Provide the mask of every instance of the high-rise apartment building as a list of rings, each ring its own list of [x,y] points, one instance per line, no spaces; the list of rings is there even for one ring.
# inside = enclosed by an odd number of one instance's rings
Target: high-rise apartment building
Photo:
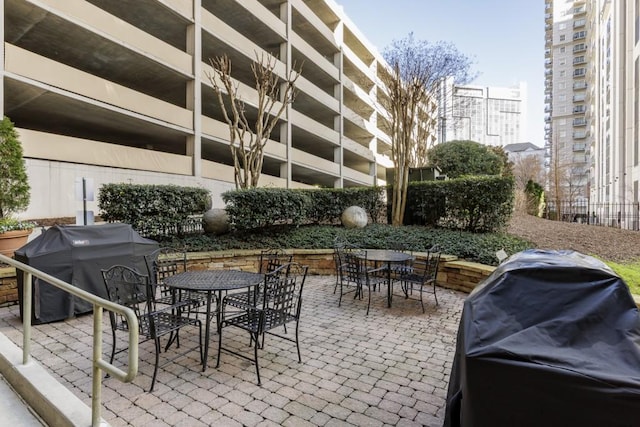
[[[455,140],[470,140],[492,146],[503,146],[509,144],[521,143],[527,129],[526,111],[527,95],[527,87],[525,82],[513,87],[489,87],[454,84],[453,78],[448,78],[444,82],[440,98],[439,108],[440,114],[439,141],[443,142]]]
[[[570,1],[564,0],[545,0],[546,44],[546,131],[545,135],[550,178],[556,170],[564,189],[564,197],[586,199],[593,205],[604,206],[605,220],[621,227],[638,229],[638,212],[640,169],[640,147],[639,143],[640,123],[639,101],[640,97],[640,0],[625,1],[593,0]]]
[[[209,59],[225,54],[231,58],[234,76],[247,106],[247,116],[256,117],[252,101],[256,96],[250,62],[265,54],[276,58],[276,72],[283,77],[297,64],[302,64],[302,75],[297,81],[298,95],[267,142],[260,185],[282,187],[342,187],[383,183],[389,161],[390,140],[384,129],[385,116],[376,103],[383,60],[333,0],[1,0],[3,49],[0,54],[0,111],[15,123],[23,145],[32,191],[31,203],[25,217],[72,216],[81,205],[74,197],[74,184],[78,178],[91,178],[97,191],[101,183],[116,182],[199,185],[212,191],[215,205],[221,205],[220,193],[234,188],[232,159],[229,148],[229,133],[208,78],[212,73]]]
[[[610,205],[615,212],[610,216],[613,221],[619,221],[621,227],[639,229],[638,216],[640,169],[640,104],[640,1],[613,1],[593,0],[589,2],[588,19],[593,33],[590,38],[590,44],[593,48],[587,76],[592,86],[590,102],[593,138],[591,149],[591,198]]]
[[[586,199],[587,195],[589,139],[591,120],[587,113],[589,85],[587,79],[587,71],[589,58],[592,53],[589,44],[590,30],[587,25],[587,1],[547,0],[545,4],[545,144],[548,158],[547,165],[549,172],[548,190],[551,194],[550,203],[557,199],[565,200]]]

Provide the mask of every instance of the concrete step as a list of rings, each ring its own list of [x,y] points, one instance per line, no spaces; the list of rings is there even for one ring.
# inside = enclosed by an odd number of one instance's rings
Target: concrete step
[[[0,375],[0,414],[2,414],[2,419],[1,424],[6,426],[15,427],[38,427],[47,426],[31,409],[27,404],[6,381],[4,376]]]

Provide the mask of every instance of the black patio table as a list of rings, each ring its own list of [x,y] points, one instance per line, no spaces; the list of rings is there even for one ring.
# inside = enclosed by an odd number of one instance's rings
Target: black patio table
[[[387,303],[388,307],[391,307],[392,296],[391,269],[392,264],[404,263],[414,258],[413,255],[402,252],[392,250],[380,249],[367,249],[358,256],[367,261],[372,261],[376,263],[386,263],[387,279]]]
[[[216,326],[218,331],[221,320],[221,305],[222,291],[234,290],[251,287],[260,284],[264,279],[264,274],[238,270],[205,270],[201,271],[190,271],[179,273],[164,279],[164,283],[169,287],[179,290],[206,292],[207,297],[204,352],[203,363],[203,372],[206,370],[208,354],[210,333],[210,324],[212,317],[212,296],[215,291],[217,293],[216,310]]]

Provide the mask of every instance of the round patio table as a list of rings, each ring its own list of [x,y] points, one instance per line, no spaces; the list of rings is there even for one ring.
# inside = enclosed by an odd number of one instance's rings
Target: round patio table
[[[356,255],[368,261],[372,261],[378,263],[386,263],[387,279],[387,306],[391,308],[392,295],[391,268],[391,264],[404,263],[414,258],[412,255],[407,253],[392,250],[380,249],[367,249],[360,255]]]
[[[176,274],[168,277],[164,279],[164,284],[169,287],[179,290],[205,292],[207,296],[204,352],[203,363],[203,372],[206,370],[208,354],[210,333],[210,323],[212,319],[212,297],[214,292],[216,292],[216,325],[218,332],[221,319],[221,303],[222,291],[236,290],[251,287],[260,284],[264,279],[264,274],[238,270],[205,270],[201,271],[189,271]]]

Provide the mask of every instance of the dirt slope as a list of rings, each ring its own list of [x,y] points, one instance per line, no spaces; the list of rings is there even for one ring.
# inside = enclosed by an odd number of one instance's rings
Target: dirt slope
[[[539,248],[552,249],[571,249],[589,255],[596,255],[606,260],[617,261],[623,261],[640,260],[640,231],[630,231],[609,227],[603,227],[583,224],[553,221],[525,215],[514,215],[508,230],[509,233],[526,239],[532,242]]]

